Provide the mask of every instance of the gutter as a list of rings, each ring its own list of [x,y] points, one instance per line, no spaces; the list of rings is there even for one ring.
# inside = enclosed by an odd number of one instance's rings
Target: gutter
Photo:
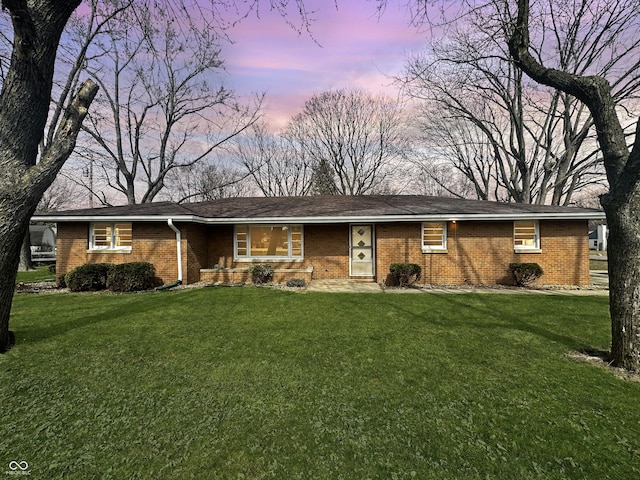
[[[177,260],[178,276],[177,281],[173,283],[159,288],[159,289],[171,288],[181,284],[183,280],[182,262],[181,249],[181,231],[173,224],[173,220],[168,217],[167,222],[168,226],[175,232],[176,236]]]
[[[39,215],[32,218],[33,221],[55,222],[109,222],[116,221],[139,222],[157,222],[166,220],[171,228],[177,230],[172,225],[173,220],[182,222],[214,225],[219,224],[270,224],[293,223],[313,224],[338,223],[375,223],[435,221],[501,221],[524,220],[598,220],[607,218],[603,212],[559,213],[555,212],[526,213],[493,214],[457,214],[453,213],[439,214],[371,215],[324,216],[316,217],[311,216],[285,217],[218,217],[182,216],[174,217],[161,215],[133,216],[124,215],[96,216],[87,215],[77,216],[54,215],[50,216]]]

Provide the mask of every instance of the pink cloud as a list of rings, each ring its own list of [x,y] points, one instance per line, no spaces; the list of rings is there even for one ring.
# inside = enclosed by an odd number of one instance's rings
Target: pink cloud
[[[253,15],[228,32],[235,43],[224,47],[222,53],[228,73],[228,83],[240,94],[267,91],[268,115],[278,124],[282,124],[291,116],[301,110],[305,100],[314,94],[324,90],[349,86],[356,86],[396,96],[397,92],[388,76],[399,74],[409,53],[420,48],[424,43],[422,34],[409,24],[409,15],[403,7],[389,6],[384,14],[378,19],[374,3],[366,0],[339,0],[337,11],[332,1],[305,1],[308,10],[315,10],[314,21],[311,26],[312,38],[305,32],[298,34],[276,12],[260,11],[260,20]]]

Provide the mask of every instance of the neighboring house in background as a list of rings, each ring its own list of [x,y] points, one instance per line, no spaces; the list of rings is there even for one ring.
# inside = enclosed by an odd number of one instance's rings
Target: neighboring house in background
[[[606,251],[607,249],[608,234],[608,230],[606,225],[598,225],[596,230],[589,232],[589,245],[591,250]]]
[[[161,280],[166,283],[179,279],[186,283],[205,281],[243,282],[249,280],[248,268],[255,263],[270,263],[275,269],[274,281],[279,282],[292,278],[317,279],[352,279],[385,283],[391,263],[416,263],[422,267],[422,284],[513,284],[508,265],[512,262],[536,262],[545,270],[539,283],[559,285],[589,285],[589,255],[588,220],[605,218],[602,212],[592,209],[505,203],[434,197],[397,195],[393,196],[332,196],[233,198],[190,204],[158,203],[57,212],[33,217],[37,221],[58,222],[57,273],[64,273],[84,263],[145,261],[153,263]]]
[[[55,261],[56,235],[54,231],[50,226],[42,225],[30,225],[29,229],[30,245],[32,261],[37,262],[51,262]]]

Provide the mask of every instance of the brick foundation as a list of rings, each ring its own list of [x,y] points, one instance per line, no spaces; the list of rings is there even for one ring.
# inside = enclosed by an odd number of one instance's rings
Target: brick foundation
[[[200,271],[200,281],[215,283],[251,283],[252,280],[249,266],[244,268],[218,269],[204,269]],[[305,280],[307,284],[311,282],[313,277],[313,267],[305,268],[274,268],[272,281],[275,283],[285,283],[289,280],[297,278]]]

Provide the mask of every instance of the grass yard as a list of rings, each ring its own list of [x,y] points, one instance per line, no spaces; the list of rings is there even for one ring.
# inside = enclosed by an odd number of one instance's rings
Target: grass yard
[[[640,479],[640,384],[620,379],[602,368],[569,359],[566,353],[585,347],[607,349],[609,340],[608,302],[604,297],[479,294],[304,294],[247,287],[119,295],[102,294],[16,295],[12,317],[18,345],[0,359],[0,401],[3,417],[0,427],[0,465],[26,460],[32,478],[259,479]]]
[[[605,272],[608,268],[608,264],[607,260],[590,260],[590,270],[605,270]]]
[[[24,282],[37,282],[47,280],[55,279],[55,273],[49,272],[49,266],[45,265],[37,267],[33,270],[22,272],[18,272],[16,281],[17,283]]]

